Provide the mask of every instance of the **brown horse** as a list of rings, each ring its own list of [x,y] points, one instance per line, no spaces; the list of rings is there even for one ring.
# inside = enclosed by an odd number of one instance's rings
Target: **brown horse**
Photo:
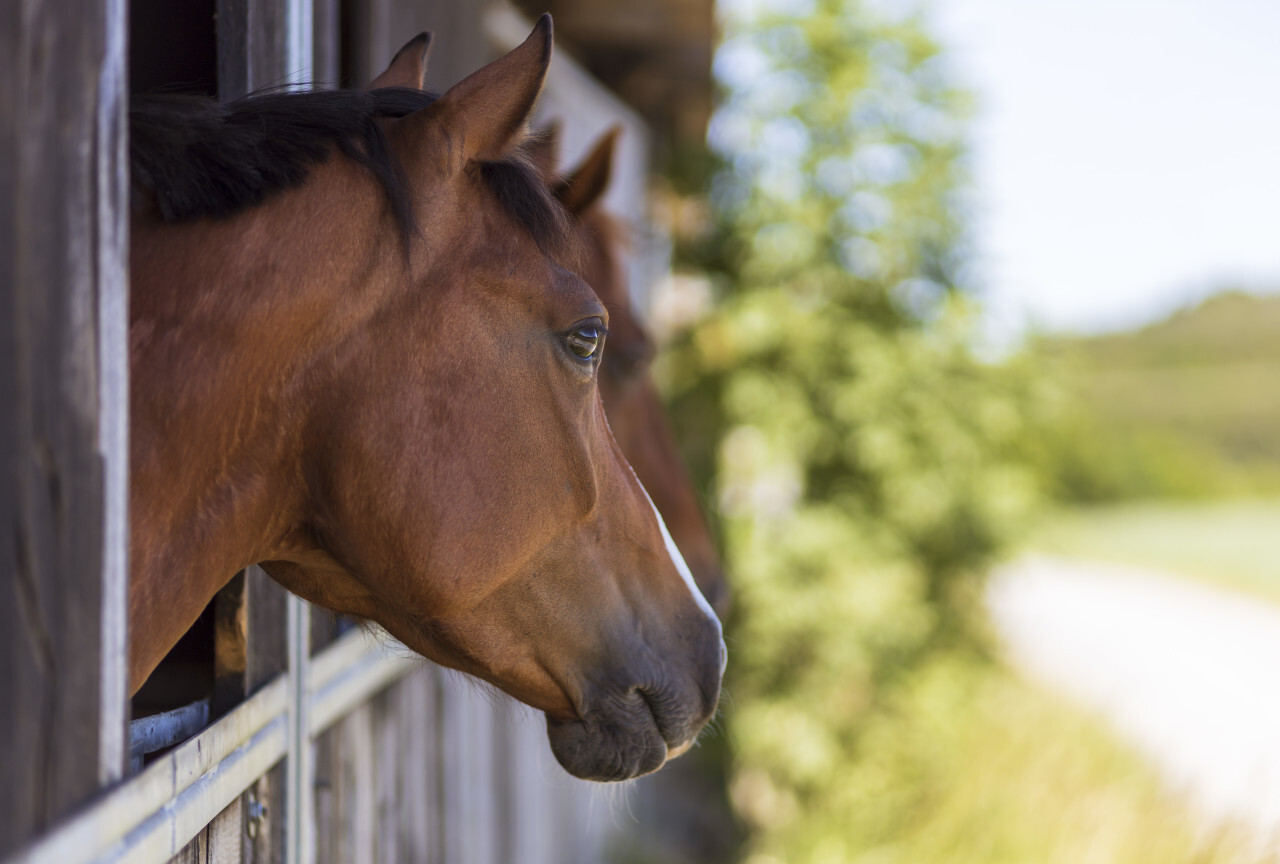
[[[715,710],[725,651],[717,621],[607,428],[596,379],[610,313],[571,268],[574,259],[568,219],[524,154],[524,127],[551,58],[551,24],[544,15],[525,44],[435,98],[419,91],[427,39],[411,41],[370,91],[268,93],[225,106],[202,103],[138,105],[131,120],[131,160],[137,205],[132,225],[131,382],[131,683],[134,690],[234,572],[257,561],[284,587],[322,606],[375,621],[413,649],[444,665],[472,673],[546,713],[552,750],[568,772],[590,779],[624,779],[650,771],[688,747]]]
[[[623,226],[611,217],[601,202],[610,180],[619,127],[613,127],[598,140],[581,164],[561,178],[555,175],[558,128],[553,127],[542,134],[533,157],[573,219],[577,235],[585,253],[578,273],[587,281],[610,313],[608,348],[602,359],[599,386],[612,433],[662,516],[704,596],[723,614],[729,597],[724,574],[696,492],[682,460],[666,412],[650,373],[655,350],[651,339],[635,313],[621,256],[626,240]]]

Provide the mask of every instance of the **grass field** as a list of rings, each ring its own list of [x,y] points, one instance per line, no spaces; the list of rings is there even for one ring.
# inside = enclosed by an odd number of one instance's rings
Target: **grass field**
[[[1089,502],[1157,497],[1206,498],[1223,494],[1260,495],[1280,494],[1280,396],[1274,384],[1280,377],[1280,342],[1274,335],[1280,325],[1280,293],[1256,294],[1227,291],[1138,330],[1087,337],[1055,337],[1044,340],[1045,356],[1056,358],[1058,373],[1075,407],[1057,428],[1066,430],[1061,438],[1049,437],[1058,465],[1060,487],[1054,493],[1070,500]]]
[[[834,842],[828,853],[803,859],[876,864],[1193,864],[1276,864],[1276,857],[1261,853],[1240,830],[1227,825],[1211,833],[1196,830],[1182,801],[1171,795],[1141,758],[1116,741],[1100,720],[1002,669],[938,670],[947,679],[920,681],[921,696],[904,709],[884,745],[890,749],[906,744],[932,754],[908,777],[885,783],[884,797],[915,802],[890,843],[856,854]],[[778,864],[785,856],[748,856],[746,864]]]
[[[1100,720],[1007,672],[988,672],[965,699],[946,744],[954,759],[950,782],[940,783],[927,816],[884,861],[1013,862],[1237,862],[1278,860],[1259,853],[1230,828],[1213,837],[1195,836],[1180,802],[1170,797],[1144,762],[1113,738]],[[1028,551],[1146,566],[1210,582],[1280,602],[1280,500],[1191,503],[1154,503],[1052,513],[1027,544]]]
[[[1047,517],[1027,545],[1030,550],[1069,557],[1098,559],[1155,568],[1208,581],[1280,602],[1280,500],[1139,504],[1060,511]]]
[[[1141,566],[1212,583],[1280,603],[1280,499],[1216,501],[1203,498],[1227,490],[1257,495],[1280,487],[1280,400],[1272,383],[1280,377],[1280,295],[1225,294],[1136,332],[1062,341],[1056,346],[1076,362],[1076,385],[1091,422],[1068,434],[1066,454],[1103,481],[1096,487],[1119,496],[1186,494],[1194,500],[1063,509],[1048,513],[1024,550]],[[953,864],[1020,864],[1027,862],[1102,862],[1109,864],[1277,861],[1260,855],[1229,828],[1214,837],[1197,836],[1182,803],[1168,794],[1149,765],[1113,737],[1103,721],[1000,668],[965,668],[946,679],[924,677],[918,698],[905,703],[883,745],[885,752],[933,753],[908,775],[911,795],[886,782],[886,798],[913,802],[890,844],[856,856],[833,853],[823,860],[890,864],[944,861]],[[781,861],[761,855],[759,864]]]

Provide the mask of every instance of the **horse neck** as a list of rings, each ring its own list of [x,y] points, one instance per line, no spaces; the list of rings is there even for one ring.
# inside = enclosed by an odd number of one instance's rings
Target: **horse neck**
[[[165,609],[167,622],[133,638],[131,673],[144,676],[213,596],[239,569],[265,559],[303,525],[306,491],[301,465],[310,396],[325,355],[360,315],[347,289],[355,268],[337,265],[339,250],[347,261],[368,261],[372,252],[350,238],[380,233],[360,230],[360,203],[345,207],[342,227],[308,214],[332,213],[302,187],[236,217],[177,226],[160,225],[146,218],[135,220],[132,250],[134,273],[131,306],[131,612],[134,621],[157,622],[150,609]]]

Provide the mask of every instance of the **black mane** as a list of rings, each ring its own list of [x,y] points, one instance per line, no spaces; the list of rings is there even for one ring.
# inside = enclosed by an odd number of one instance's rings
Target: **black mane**
[[[402,117],[434,102],[436,95],[403,87],[372,90],[267,90],[223,105],[203,96],[134,96],[130,110],[130,167],[135,196],[153,202],[157,214],[168,223],[231,215],[260,204],[275,192],[302,185],[314,166],[325,161],[335,148],[373,173],[382,187],[406,243],[417,228],[412,197],[402,168],[390,146],[379,119]],[[555,256],[572,255],[567,216],[520,149],[506,159],[482,164],[482,173],[508,212],[531,233],[538,245]]]

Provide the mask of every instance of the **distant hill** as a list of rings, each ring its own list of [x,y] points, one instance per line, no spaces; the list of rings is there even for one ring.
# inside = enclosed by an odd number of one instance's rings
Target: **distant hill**
[[[1202,364],[1280,362],[1280,294],[1258,294],[1239,291],[1227,291],[1211,296],[1197,305],[1176,311],[1170,317],[1137,330],[1072,340],[1097,366],[1116,365],[1135,367],[1165,367]]]
[[[1226,492],[1280,491],[1280,295],[1227,291],[1138,330],[1100,336],[1048,339],[1047,348],[1067,360],[1073,389],[1081,402],[1080,427],[1071,433],[1079,441],[1063,442],[1077,471],[1129,472],[1132,476],[1102,483],[1114,493],[1085,493],[1083,497],[1126,497],[1128,486],[1139,495],[1192,494]]]

